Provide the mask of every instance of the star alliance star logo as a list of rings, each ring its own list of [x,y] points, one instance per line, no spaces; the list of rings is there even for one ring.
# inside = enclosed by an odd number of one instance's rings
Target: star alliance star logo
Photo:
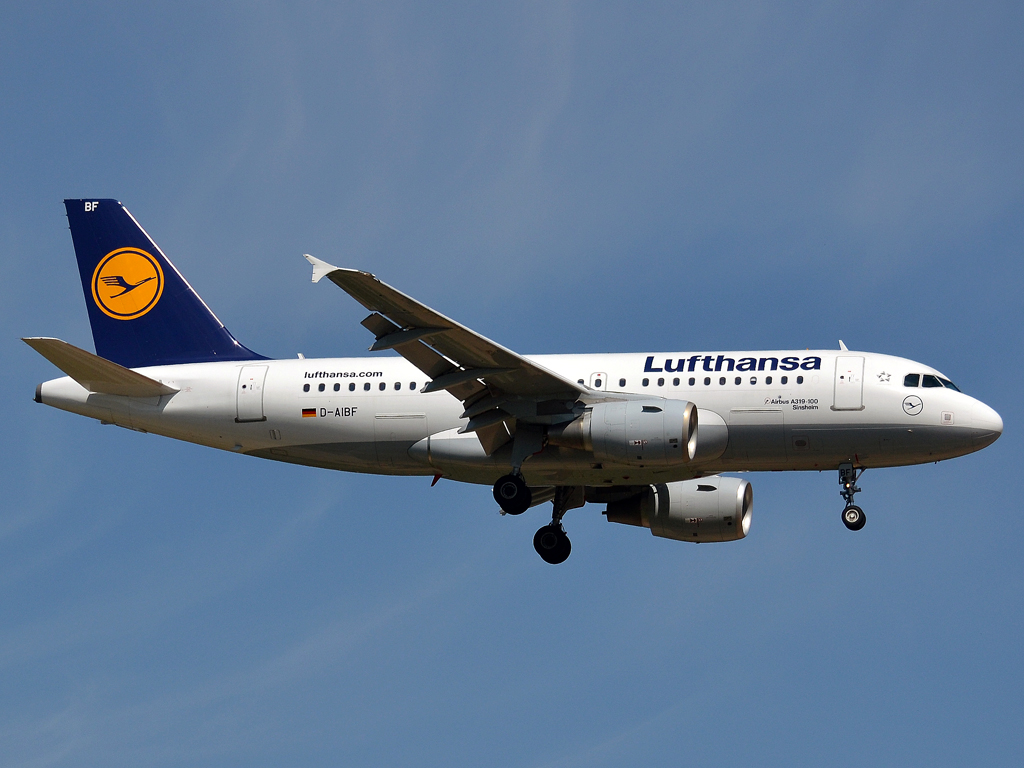
[[[877,377],[880,383],[889,383],[891,377],[889,373],[883,371],[883,372],[877,374]]]

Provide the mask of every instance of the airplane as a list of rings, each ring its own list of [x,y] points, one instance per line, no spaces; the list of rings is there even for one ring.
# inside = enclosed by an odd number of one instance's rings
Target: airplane
[[[697,543],[742,540],[750,531],[753,491],[748,480],[721,474],[787,470],[838,472],[843,522],[851,531],[863,528],[867,517],[855,501],[861,475],[868,469],[935,462],[979,451],[1000,437],[1004,425],[996,410],[960,391],[944,374],[929,366],[901,357],[841,349],[523,356],[499,345],[362,271],[336,267],[308,254],[314,284],[326,277],[371,312],[361,323],[374,337],[370,352],[393,350],[398,356],[318,359],[269,359],[238,343],[119,200],[68,199],[65,203],[97,353],[93,354],[55,338],[31,337],[23,340],[67,375],[37,385],[35,401],[110,424],[270,460],[351,472],[422,476],[490,486],[502,515],[517,515],[551,501],[552,517],[534,536],[535,550],[549,564],[563,563],[572,551],[562,516],[590,502],[604,505],[607,521],[648,528],[654,536]]]

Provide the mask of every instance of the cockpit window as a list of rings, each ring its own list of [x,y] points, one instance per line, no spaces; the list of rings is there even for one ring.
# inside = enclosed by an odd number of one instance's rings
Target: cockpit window
[[[943,385],[937,376],[926,374],[923,377],[922,386],[925,388],[941,388]]]
[[[960,392],[959,388],[949,380],[944,378],[940,378],[940,380],[945,387],[951,389],[955,391]]]
[[[904,387],[918,387],[919,383],[920,375],[918,374],[907,374],[904,379]]]

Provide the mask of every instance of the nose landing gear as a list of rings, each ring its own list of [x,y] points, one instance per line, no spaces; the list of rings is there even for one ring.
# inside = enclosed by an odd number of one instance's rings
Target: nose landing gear
[[[855,531],[862,529],[866,522],[866,517],[862,509],[854,503],[855,494],[862,490],[855,484],[865,470],[856,470],[852,463],[844,463],[839,465],[839,481],[842,486],[841,495],[847,503],[842,513],[843,524],[850,530]]]

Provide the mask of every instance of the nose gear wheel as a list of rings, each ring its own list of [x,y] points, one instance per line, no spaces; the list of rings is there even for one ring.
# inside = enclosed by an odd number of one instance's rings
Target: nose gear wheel
[[[839,481],[842,486],[840,494],[846,502],[842,515],[844,525],[851,531],[857,531],[863,528],[866,522],[866,517],[862,509],[854,503],[854,496],[862,490],[855,484],[865,470],[857,470],[852,463],[844,463],[839,465]]]
[[[849,505],[844,510],[842,514],[843,521],[845,525],[849,530],[856,531],[862,529],[866,522],[866,517],[862,509],[855,505]]]

